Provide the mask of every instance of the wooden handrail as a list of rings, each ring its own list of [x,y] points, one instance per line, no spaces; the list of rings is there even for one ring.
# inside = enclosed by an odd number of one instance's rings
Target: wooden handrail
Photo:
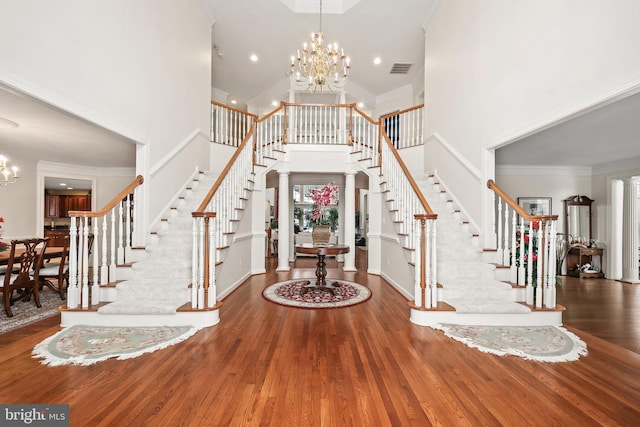
[[[257,118],[257,115],[256,118],[256,122],[262,122],[269,118],[270,117],[276,114],[279,110],[283,109],[286,104],[285,103],[281,101],[280,106],[276,108],[272,111],[261,118]]]
[[[399,154],[389,139],[388,135],[381,129],[380,134],[384,136],[384,139],[397,161],[402,169],[410,184],[412,188],[416,194],[421,204],[425,210],[427,214],[426,219],[437,219],[437,215],[433,212],[413,177],[404,163],[401,158]]]
[[[557,220],[558,215],[540,215],[534,216],[529,214],[510,197],[501,189],[497,185],[491,178],[487,182],[487,187],[492,190],[498,195],[512,208],[522,217],[526,220],[531,221],[536,221]]]
[[[416,106],[407,109],[396,112],[391,113],[381,116],[379,120],[382,121],[387,118],[393,116],[403,114],[424,107],[424,103]]]
[[[257,115],[248,112],[237,108],[220,103],[216,101],[212,100],[211,103],[212,105],[216,105],[236,112],[253,117],[255,119],[257,119]]]
[[[365,113],[359,109],[355,103],[353,104],[351,104],[351,105],[356,112],[357,112],[363,117],[371,123],[371,124],[378,125],[380,124],[380,120],[376,121],[374,120]]]
[[[138,186],[142,184],[144,180],[142,176],[138,175],[132,183],[131,183],[117,195],[99,211],[68,211],[69,216],[92,217],[100,217],[105,215],[117,204],[129,194]]]
[[[216,181],[209,191],[196,211],[191,215],[198,216],[194,214],[205,212],[206,207],[222,183],[227,174],[246,145],[254,132],[255,128],[255,121],[254,121],[245,138],[240,145],[236,150],[226,165],[223,171],[221,172]]]

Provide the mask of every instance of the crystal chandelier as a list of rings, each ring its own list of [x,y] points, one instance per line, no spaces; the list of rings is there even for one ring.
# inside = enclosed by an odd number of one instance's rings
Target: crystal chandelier
[[[10,168],[7,165],[7,159],[4,155],[0,155],[0,185],[4,186],[15,183],[19,177],[18,174],[18,167],[14,166]]]
[[[320,0],[320,27],[319,31],[311,35],[312,39],[310,47],[305,42],[302,51],[297,50],[297,56],[291,56],[291,64],[290,77],[297,85],[314,92],[319,88],[322,91],[326,85],[329,90],[336,90],[344,87],[350,71],[350,58],[345,56],[343,49],[338,50],[338,43],[330,44],[326,47],[323,46],[322,19],[322,0]]]

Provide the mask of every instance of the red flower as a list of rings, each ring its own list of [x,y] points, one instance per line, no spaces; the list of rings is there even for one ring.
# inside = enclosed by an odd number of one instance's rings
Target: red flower
[[[535,230],[539,229],[540,225],[540,222],[538,221],[532,221],[531,224],[531,228]]]

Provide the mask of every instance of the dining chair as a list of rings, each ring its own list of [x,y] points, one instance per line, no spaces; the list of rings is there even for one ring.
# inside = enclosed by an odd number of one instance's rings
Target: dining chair
[[[4,307],[8,317],[13,317],[11,306],[18,300],[28,301],[33,293],[35,305],[39,308],[41,307],[39,295],[39,272],[43,257],[49,238],[31,238],[33,239],[12,240],[11,245],[10,254],[5,274],[0,275],[0,284],[3,297]],[[16,273],[12,273],[14,265],[18,265],[19,269]],[[18,291],[16,297],[13,296],[14,291]]]
[[[40,288],[47,286],[55,292],[58,292],[62,300],[66,300],[66,289],[69,283],[69,248],[70,236],[66,235],[64,241],[63,252],[58,262],[49,262],[43,265],[40,269]],[[87,243],[88,251],[88,256],[90,257],[92,253],[92,247],[94,239],[94,233],[89,233]],[[82,266],[80,263],[77,268],[82,272]],[[80,242],[80,236],[78,236],[75,242]],[[77,261],[81,263],[82,259]],[[51,281],[55,279],[55,283]]]
[[[41,286],[47,286],[55,292],[58,292],[62,300],[65,300],[66,296],[66,292],[65,281],[68,287],[69,271],[68,255],[69,249],[69,236],[67,235],[64,240],[64,244],[62,254],[58,262],[49,262],[40,267],[39,276]]]

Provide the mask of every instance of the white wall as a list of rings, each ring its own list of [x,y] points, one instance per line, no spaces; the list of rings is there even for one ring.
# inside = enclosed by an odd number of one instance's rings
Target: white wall
[[[558,215],[557,232],[564,232],[564,205],[563,200],[573,195],[583,195],[594,199],[591,182],[591,175],[578,170],[574,172],[560,168],[548,168],[548,171],[541,167],[537,169],[531,167],[528,174],[521,173],[517,174],[517,168],[497,168],[495,181],[498,186],[517,202],[519,197],[552,197],[551,214]],[[594,230],[595,235],[596,218],[593,218]],[[594,214],[597,208],[593,207]],[[605,199],[599,201],[605,203]]]
[[[481,209],[474,211],[467,205],[474,204],[492,171],[485,170],[482,147],[496,147],[526,133],[574,112],[582,110],[595,102],[627,91],[640,81],[640,52],[637,48],[637,41],[640,37],[640,2],[629,0],[606,2],[599,0],[530,1],[526,0],[489,0],[480,2],[467,0],[449,0],[441,2],[426,33],[425,84],[426,119],[425,132],[426,136],[437,133],[459,152],[458,162],[444,170],[439,165],[443,155],[449,156],[451,152],[432,152],[426,146],[425,159],[427,171],[437,168],[443,180],[481,224]],[[463,163],[469,163],[484,175],[473,186],[469,186],[470,171]]]
[[[175,1],[167,0],[112,0],[107,2],[92,0],[67,0],[63,2],[15,1],[0,0],[0,50],[4,54],[0,66],[0,80],[25,92],[137,142],[148,145],[147,158],[138,164],[150,169],[177,145],[198,129],[208,134],[211,90],[210,64],[211,56],[211,21],[200,0]],[[157,191],[145,198],[156,206],[162,206],[172,194]],[[184,177],[176,176],[179,183],[192,170],[186,170]]]

